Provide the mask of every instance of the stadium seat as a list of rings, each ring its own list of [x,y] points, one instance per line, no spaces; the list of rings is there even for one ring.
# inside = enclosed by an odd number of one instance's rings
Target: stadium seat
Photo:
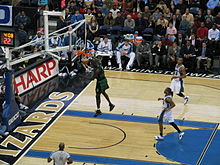
[[[131,33],[135,32],[133,31],[135,30],[131,28],[126,26],[125,28],[124,26],[122,30],[124,34]]]

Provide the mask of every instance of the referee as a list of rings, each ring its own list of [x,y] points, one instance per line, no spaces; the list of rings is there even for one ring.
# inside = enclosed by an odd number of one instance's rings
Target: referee
[[[72,160],[69,153],[65,151],[64,152],[65,145],[64,143],[60,143],[59,146],[59,150],[52,153],[51,154],[49,158],[48,157],[48,162],[49,164],[52,160],[54,161],[54,165],[65,165],[66,163],[68,164],[72,164],[73,161]]]

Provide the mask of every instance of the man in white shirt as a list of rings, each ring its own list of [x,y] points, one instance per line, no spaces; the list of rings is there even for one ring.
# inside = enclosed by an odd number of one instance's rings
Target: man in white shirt
[[[111,40],[108,39],[108,37],[105,37],[99,44],[97,48],[96,56],[103,56],[101,57],[105,56],[106,57],[102,59],[104,60],[105,58],[105,62],[107,59],[108,63],[109,64],[105,63],[110,67],[111,67],[111,60],[113,53],[112,49],[112,45]],[[103,64],[105,64],[104,62]]]
[[[219,38],[219,31],[216,26],[215,23],[212,28],[213,29],[209,29],[208,34],[208,38],[209,40],[213,40],[217,41]]]
[[[130,58],[130,59],[126,67],[126,70],[130,70],[133,65],[135,58],[135,53],[133,52],[133,48],[132,44],[129,43],[128,40],[124,40],[126,41],[124,42],[117,47],[117,54],[116,52],[117,63],[119,66],[119,70],[122,70],[121,56],[125,56],[129,58]]]
[[[68,154],[65,150],[64,152],[65,145],[64,143],[60,143],[59,146],[59,150],[52,153],[48,159],[48,163],[49,163],[53,160],[54,161],[54,165],[65,165],[66,163],[68,164],[72,164],[73,161],[72,160],[69,154],[69,152]]]
[[[108,39],[108,37],[105,37],[99,44],[97,48],[98,52],[96,53],[101,54],[105,54],[109,56],[112,56],[112,45],[111,40]]]

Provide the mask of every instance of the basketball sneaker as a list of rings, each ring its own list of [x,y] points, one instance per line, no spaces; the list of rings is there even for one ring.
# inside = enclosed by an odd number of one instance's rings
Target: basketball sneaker
[[[94,116],[95,117],[102,115],[102,112],[99,110],[97,110]]]
[[[189,100],[189,96],[185,96],[184,99],[184,105],[186,105],[187,104]]]
[[[159,135],[160,136],[156,136],[154,137],[155,139],[156,140],[164,140],[164,137]]]
[[[180,141],[183,137],[184,136],[184,132],[180,132],[179,135],[179,139]]]
[[[110,104],[112,105],[108,105],[110,106],[110,111],[109,109],[110,113],[115,107],[115,105],[114,104]]]

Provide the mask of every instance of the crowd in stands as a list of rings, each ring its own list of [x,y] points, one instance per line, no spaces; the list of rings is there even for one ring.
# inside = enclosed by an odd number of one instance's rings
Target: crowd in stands
[[[65,18],[61,16],[57,21],[57,30],[81,20],[86,19],[88,32],[87,39],[89,40],[87,45],[88,49],[96,50],[100,51],[100,47],[97,43],[101,43],[103,51],[107,51],[111,52],[111,60],[115,59],[118,68],[123,69],[122,61],[126,61],[125,69],[129,70],[134,67],[143,68],[166,69],[173,70],[178,57],[182,57],[189,72],[200,71],[201,66],[209,72],[212,66],[214,56],[218,56],[219,52],[220,26],[220,2],[216,0],[190,0],[188,1],[178,0],[102,0],[67,0],[61,6],[54,8],[48,1],[49,6],[43,4],[39,4],[39,10],[51,10],[56,9],[61,10],[65,10]],[[23,11],[15,19],[15,23],[18,27],[19,41],[20,45],[28,42],[28,35],[25,28],[30,21]],[[50,40],[50,47],[64,46],[69,45],[69,36],[57,37]],[[38,41],[36,45],[32,45],[37,49],[42,49],[44,36],[42,31],[38,31],[36,36],[32,39]],[[125,34],[134,34],[134,42],[129,42],[121,40]],[[103,44],[102,40],[107,36],[111,43],[111,46]],[[141,36],[143,41],[136,44],[135,38]],[[81,29],[81,33],[77,34],[77,37],[84,37],[84,29]],[[43,25],[41,20],[37,27],[42,29]],[[73,44],[76,44],[76,39],[73,35]],[[66,32],[61,30],[61,33]]]

